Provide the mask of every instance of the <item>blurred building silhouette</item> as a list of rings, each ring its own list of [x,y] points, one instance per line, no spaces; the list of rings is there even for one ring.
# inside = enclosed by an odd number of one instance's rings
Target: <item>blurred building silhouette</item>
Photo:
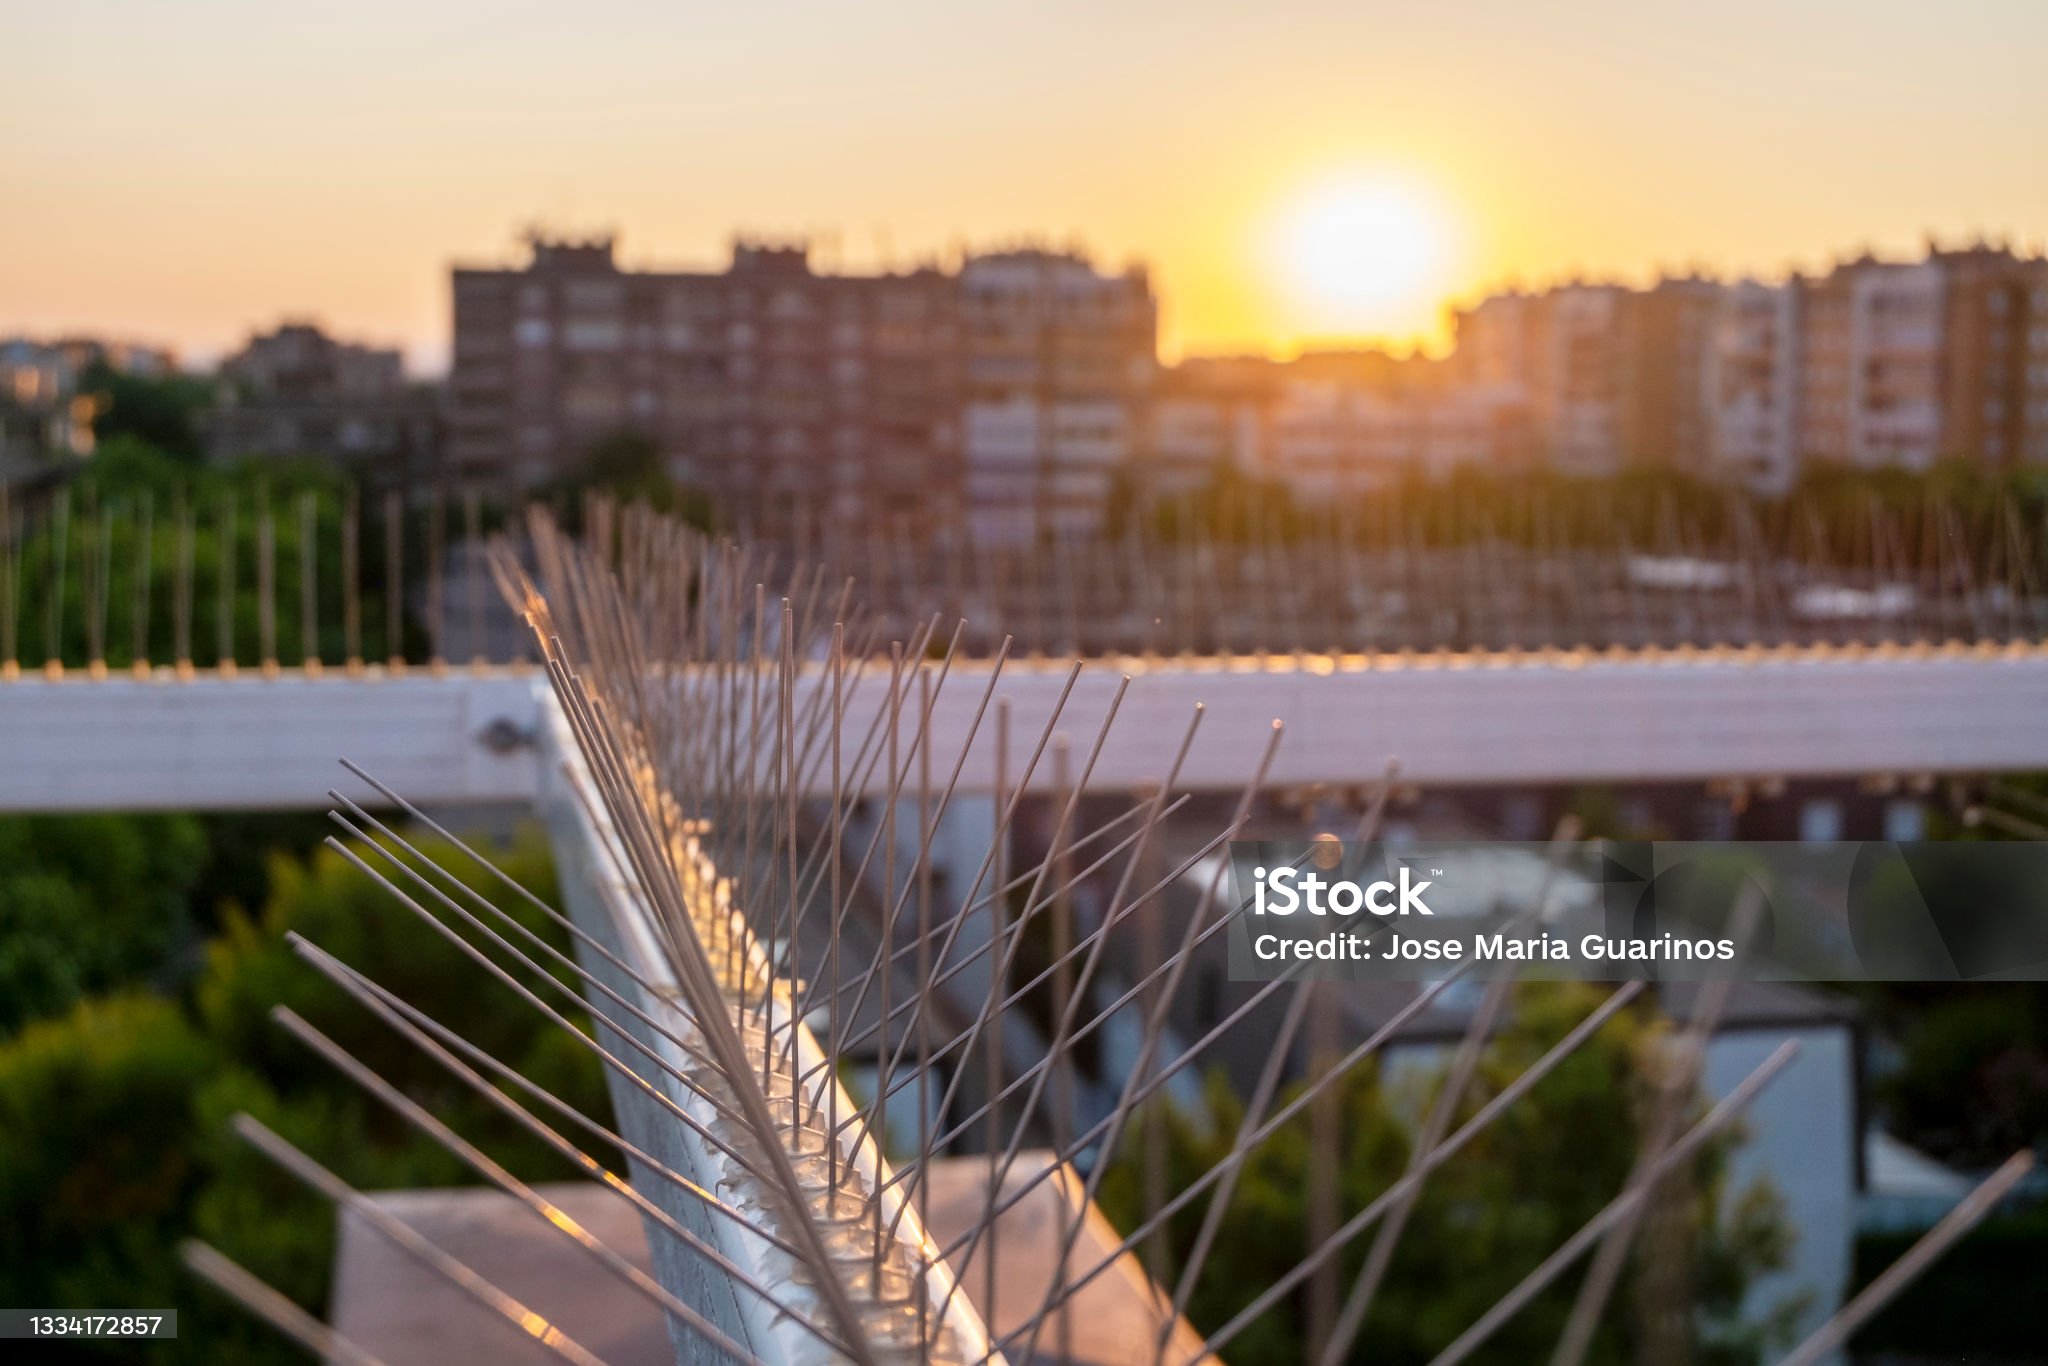
[[[1456,346],[1445,362],[1371,355],[1344,369],[1315,354],[1261,371],[1257,412],[1247,415],[1242,374],[1194,364],[1164,378],[1157,470],[1163,484],[1181,483],[1198,452],[1213,458],[1227,409],[1235,460],[1315,495],[1377,485],[1402,474],[1439,477],[1465,463],[1500,469],[1536,464],[1571,475],[1596,476],[1647,465],[1782,494],[1806,467],[1921,470],[1950,457],[1998,467],[2048,462],[2048,260],[1982,244],[1902,263],[1864,257],[1840,263],[1823,276],[1770,283],[1674,275],[1643,289],[1585,282],[1491,295],[1455,313]]]
[[[176,359],[168,349],[88,338],[62,338],[47,342],[14,336],[0,341],[0,473],[11,464],[59,452],[86,457],[95,449],[94,421],[99,407],[84,383],[95,366],[141,377],[160,378],[176,371]]]
[[[1574,283],[1537,294],[1496,294],[1457,314],[1456,362],[1468,382],[1506,385],[1528,396],[1532,445],[1544,463],[1566,472],[1596,474],[1644,463],[1738,481],[1766,493],[1782,492],[1808,464],[1923,470],[1942,458],[1965,458],[1996,466],[2048,461],[2048,261],[1981,244],[1958,252],[1933,249],[1919,262],[1891,262],[1865,256],[1837,264],[1826,275],[1775,283],[1669,277],[1644,290]]]
[[[1712,369],[1706,386],[1711,458],[1708,467],[1713,477],[1768,493],[1779,493],[1790,487],[1796,477],[1800,445],[1799,400],[1800,291],[1745,279],[1723,287],[1712,347]]]
[[[930,268],[879,275],[818,274],[803,246],[737,242],[729,269],[715,273],[621,270],[610,237],[575,243],[536,237],[523,268],[455,270],[449,471],[458,480],[528,491],[578,477],[594,447],[625,432],[651,441],[667,474],[710,493],[733,519],[772,533],[818,517],[851,529],[908,524],[927,534],[964,530],[1019,539],[1039,528],[1088,526],[1101,517],[1112,475],[1130,456],[1154,360],[1153,304],[1144,275],[1103,276],[1077,256],[1030,250],[971,258],[957,274]]]
[[[1945,280],[1943,319],[1942,424],[1947,450],[1973,453],[1989,464],[2001,466],[2048,463],[2048,261],[1981,246],[1937,255]]]
[[[1665,278],[1646,290],[1622,294],[1617,365],[1615,430],[1620,449],[1628,460],[1705,474],[1714,458],[1714,379],[1718,358],[1714,350],[1727,301],[1721,284],[1698,275]]]
[[[1041,532],[1090,534],[1101,529],[1113,480],[1131,461],[1141,438],[1156,365],[1156,305],[1144,272],[1104,275],[1079,256],[1032,249],[971,257],[958,276],[966,358],[964,423],[969,523],[972,535],[1015,545]]]
[[[1290,361],[1215,357],[1162,369],[1156,360],[1156,298],[1144,271],[1104,272],[1078,254],[1028,248],[967,257],[959,269],[865,275],[820,274],[803,246],[740,241],[723,272],[622,270],[609,237],[577,242],[535,237],[523,266],[454,271],[455,337],[446,474],[459,483],[524,493],[587,478],[593,450],[624,433],[645,444],[658,471],[708,492],[732,522],[777,535],[811,526],[1011,544],[1100,530],[1120,486],[1147,497],[1182,497],[1226,471],[1280,482],[1311,498],[1343,495],[1456,470],[1542,467],[1588,477],[1649,465],[1778,495],[1811,466],[1923,470],[1948,457],[2004,466],[2048,461],[2048,261],[1985,245],[1928,252],[1920,261],[1844,260],[1823,275],[1770,282],[1671,275],[1644,289],[1591,281],[1490,295],[1455,313],[1455,349],[1442,360],[1372,351],[1313,351]]]
[[[308,456],[345,463],[379,483],[418,482],[433,473],[439,441],[438,392],[407,382],[400,352],[336,340],[312,323],[290,322],[256,336],[219,366],[214,403],[204,418],[208,453],[217,460],[262,456]]]

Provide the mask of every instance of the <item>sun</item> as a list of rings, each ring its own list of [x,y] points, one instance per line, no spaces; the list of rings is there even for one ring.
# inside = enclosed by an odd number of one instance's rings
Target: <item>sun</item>
[[[1357,176],[1324,182],[1299,196],[1278,218],[1272,248],[1279,276],[1308,330],[1347,335],[1395,335],[1429,330],[1431,314],[1443,292],[1451,234],[1447,217],[1430,196],[1412,184],[1390,178]]]

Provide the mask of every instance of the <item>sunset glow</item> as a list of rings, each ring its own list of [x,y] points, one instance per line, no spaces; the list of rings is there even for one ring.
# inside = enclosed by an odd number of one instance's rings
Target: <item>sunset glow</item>
[[[2048,221],[2048,177],[2039,175],[2048,86],[2038,79],[2048,6],[2002,0],[1930,25],[1886,7],[1737,0],[1673,20],[1653,7],[1488,5],[1417,10],[1307,2],[1280,15],[1220,5],[1036,12],[1030,17],[937,5],[704,7],[592,0],[570,22],[549,10],[448,0],[313,7],[221,0],[197,8],[90,0],[59,6],[0,0],[13,67],[0,88],[0,332],[100,332],[216,355],[289,314],[319,318],[347,335],[403,347],[428,370],[446,361],[451,261],[511,261],[522,227],[618,231],[626,264],[722,268],[734,231],[811,237],[826,268],[898,267],[1025,239],[1084,244],[1103,263],[1148,262],[1161,296],[1163,352],[1291,351],[1332,337],[1445,346],[1444,305],[1504,285],[1595,274],[1640,281],[1673,266],[1774,274],[1859,250],[1918,251],[1926,234],[2039,233]],[[1843,32],[1854,23],[1857,60],[1843,62]]]
[[[1312,189],[1284,209],[1270,249],[1280,286],[1304,330],[1326,337],[1402,339],[1429,331],[1435,311],[1452,284],[1445,271],[1451,255],[1451,225],[1436,204],[1414,186],[1388,178],[1359,176],[1334,179]]]

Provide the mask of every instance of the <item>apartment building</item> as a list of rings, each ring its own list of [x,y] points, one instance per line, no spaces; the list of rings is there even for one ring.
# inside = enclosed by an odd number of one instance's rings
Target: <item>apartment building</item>
[[[618,267],[611,238],[576,241],[536,238],[521,268],[455,270],[448,472],[457,480],[525,492],[577,477],[598,445],[628,432],[652,443],[667,475],[708,492],[735,523],[782,535],[804,528],[909,524],[927,531],[957,526],[961,512],[958,295],[952,278],[934,269],[865,276],[816,274],[804,246],[740,241],[722,272],[630,271]]]
[[[1912,263],[1883,262],[1867,256],[1838,265],[1825,277],[1805,284],[1800,359],[1800,452],[1802,460],[1868,469],[1891,467],[1924,471],[1943,453],[1944,271],[1938,259]]]
[[[969,257],[957,277],[964,366],[962,380],[965,505],[969,533],[978,540],[1015,545],[1046,535],[1092,534],[1104,524],[1111,488],[1144,439],[1156,363],[1157,308],[1147,276],[1140,268],[1108,275],[1077,254],[1024,249]]]
[[[1421,444],[1416,412],[1395,396],[1323,378],[1299,378],[1284,384],[1269,418],[1267,469],[1297,493],[1317,501],[1361,494],[1393,482]]]
[[[1574,284],[1555,290],[1550,297],[1547,374],[1532,390],[1532,410],[1550,466],[1565,474],[1596,477],[1617,472],[1626,458],[1621,443],[1623,334],[1620,326],[1627,292],[1619,286]]]
[[[455,336],[450,406],[449,466],[454,478],[526,491],[575,477],[597,444],[625,432],[651,440],[668,475],[708,492],[730,520],[770,533],[906,527],[923,537],[973,533],[1012,540],[1099,527],[1112,480],[1143,432],[1153,364],[1157,312],[1143,272],[1106,276],[1075,255],[1034,250],[970,257],[957,274],[930,268],[876,275],[819,274],[803,245],[740,241],[723,272],[622,270],[609,237],[576,242],[537,238],[523,267],[454,271]]]
[[[1465,423],[1493,424],[1512,411],[1526,424],[1525,453],[1561,471],[1581,475],[1611,474],[1627,459],[1625,385],[1631,372],[1626,363],[1628,290],[1612,285],[1576,283],[1537,293],[1514,291],[1493,295],[1454,314],[1456,347],[1450,362],[1451,384],[1467,397]]]
[[[1445,478],[1462,468],[1501,472],[1527,469],[1533,462],[1534,442],[1527,396],[1513,385],[1446,385],[1430,393],[1426,398],[1419,463],[1421,472],[1431,479]]]
[[[1549,387],[1551,353],[1550,334],[1552,295],[1545,293],[1528,293],[1517,290],[1490,295],[1471,306],[1453,311],[1454,347],[1451,361],[1458,383],[1483,388],[1515,388],[1530,398]]]
[[[1943,309],[1942,437],[1944,454],[1969,454],[1996,468],[2048,460],[2048,310],[2048,260],[2015,256],[2006,250],[1981,244],[1967,249],[1934,253],[1946,280]]]
[[[1799,447],[1799,363],[1801,291],[1795,283],[1771,284],[1745,279],[1728,285],[1722,292],[1713,330],[1707,380],[1711,452],[1710,476],[1741,485],[1768,497],[1788,492],[1797,476]]]
[[[1531,452],[1527,397],[1517,385],[1469,383],[1452,363],[1415,356],[1399,358],[1368,351],[1311,352],[1289,362],[1244,359],[1190,361],[1163,373],[1152,404],[1152,438],[1146,454],[1144,486],[1160,494],[1196,486],[1222,466],[1283,483],[1300,494],[1318,498],[1353,496],[1411,478],[1441,478],[1464,466],[1511,470],[1526,465]]]
[[[1696,275],[1661,279],[1650,289],[1626,292],[1619,298],[1621,343],[1616,354],[1616,437],[1622,461],[1698,474],[1706,472],[1713,458],[1713,398],[1716,333],[1724,304],[1722,284]]]
[[[242,349],[223,360],[216,378],[214,402],[202,419],[209,456],[220,460],[257,456],[311,456],[351,464],[369,478],[392,483],[415,482],[432,474],[438,440],[439,401],[436,390],[407,382],[401,352],[337,340],[309,322],[288,322],[269,332],[254,335]]]
[[[1641,289],[1594,282],[1495,294],[1456,313],[1456,349],[1442,362],[1361,351],[1195,361],[1162,372],[1155,361],[1157,302],[1143,270],[1103,271],[1080,255],[1033,248],[969,256],[958,269],[859,275],[818,273],[802,245],[739,241],[723,271],[623,270],[610,240],[538,240],[514,269],[457,269],[447,471],[457,480],[525,492],[577,477],[596,445],[625,431],[646,438],[668,475],[708,491],[731,520],[769,532],[886,527],[1011,544],[1100,530],[1120,479],[1153,497],[1184,495],[1227,467],[1284,481],[1308,496],[1341,495],[1410,476],[1536,464],[1583,477],[1649,464],[1783,493],[1808,464],[1921,469],[1956,454],[2002,464],[2048,460],[2048,262],[1981,245],[1904,264],[1865,257],[1786,284],[1673,276]]]
[[[1265,473],[1266,429],[1284,366],[1263,357],[1192,359],[1158,373],[1150,402],[1148,433],[1138,453],[1137,484],[1152,497],[1176,497],[1198,489],[1228,469],[1257,477]]]

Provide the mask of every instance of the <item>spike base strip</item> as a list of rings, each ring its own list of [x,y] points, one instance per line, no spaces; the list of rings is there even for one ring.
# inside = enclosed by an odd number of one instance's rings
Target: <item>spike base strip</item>
[[[759,1007],[774,969],[765,946],[752,934],[692,825],[678,821],[674,861],[685,907],[750,1063],[749,1076],[729,1079],[650,1031],[644,1040],[713,1096],[726,1097],[735,1085],[761,1086],[764,1061],[777,1133],[799,1175],[808,1206],[801,1214],[819,1230],[881,1360],[976,1361],[991,1351],[987,1332],[966,1297],[952,1294],[952,1278],[870,1134],[841,1132],[836,1165],[825,1160],[824,1087],[839,1084],[817,1041],[799,1019],[791,1057],[792,983],[775,977],[764,1038]],[[687,937],[667,933],[635,883],[620,874],[626,862],[565,716],[548,701],[539,730],[543,754],[540,808],[557,856],[565,908],[587,932],[604,941],[654,987],[673,986],[667,946]],[[691,1174],[757,1223],[781,1235],[792,1216],[784,1200],[736,1162],[620,1084],[612,1091],[622,1132],[677,1170]],[[811,1268],[729,1220],[712,1220],[656,1182],[645,1191],[790,1304],[823,1320]],[[677,1274],[722,1305],[713,1318],[769,1361],[825,1361],[821,1345],[758,1300],[709,1283],[702,1265],[679,1261],[662,1275]],[[706,1100],[656,1074],[646,1079],[744,1150],[757,1139],[720,1119]],[[919,1313],[910,1297],[921,1284],[932,1305],[948,1302],[926,1351],[918,1348]],[[647,990],[593,955],[587,968],[629,997]],[[874,1257],[878,1189],[880,1227],[898,1223],[878,1268]],[[637,777],[648,802],[665,801],[647,774]],[[801,1078],[799,1114],[792,1124],[792,1073]],[[694,1028],[679,1009],[676,1032],[692,1043]],[[842,1114],[856,1108],[842,1092],[838,1102]],[[671,1005],[682,1000],[676,989],[663,992]]]

